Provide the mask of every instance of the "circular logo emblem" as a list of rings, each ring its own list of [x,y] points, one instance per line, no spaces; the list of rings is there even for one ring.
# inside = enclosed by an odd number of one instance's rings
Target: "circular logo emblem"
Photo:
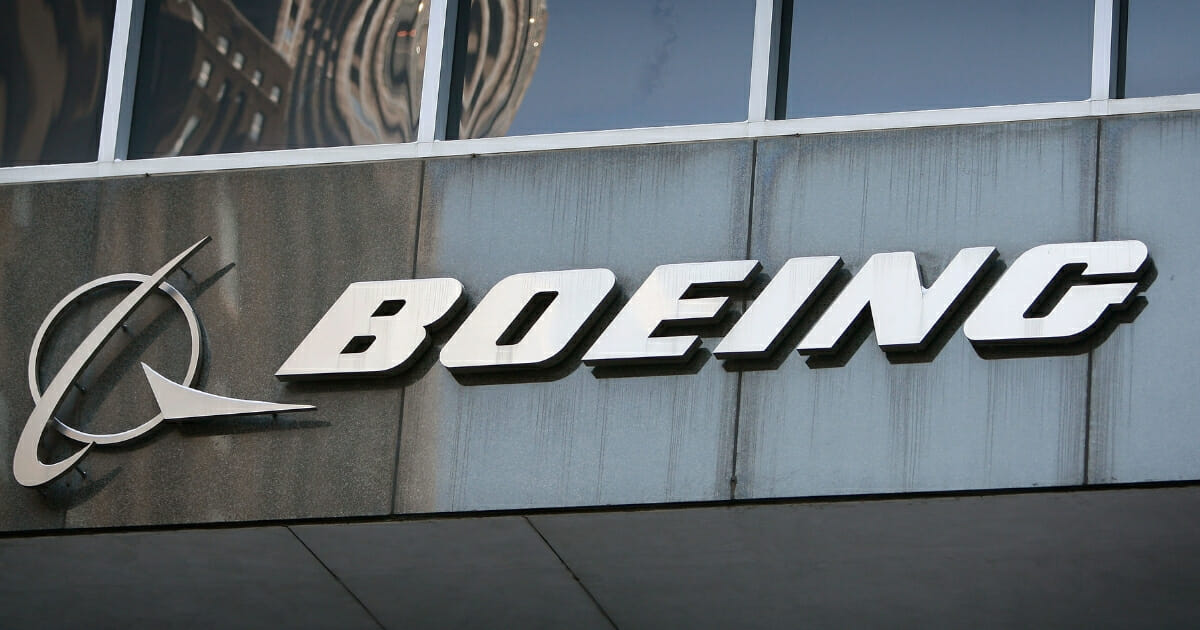
[[[90,295],[109,287],[140,286],[150,280],[150,276],[136,273],[127,273],[106,276],[92,281],[74,290],[55,305],[42,323],[35,336],[28,363],[28,376],[30,391],[35,404],[40,403],[42,396],[38,372],[46,336],[52,326],[64,316],[68,309],[82,302]],[[198,319],[192,306],[176,288],[164,281],[157,286],[157,290],[171,299],[183,313],[189,330],[191,347],[188,369],[182,384],[189,387],[194,385],[198,376],[201,353],[201,334]],[[63,435],[86,444],[113,444],[123,442],[145,434],[163,421],[164,415],[160,413],[139,426],[122,432],[106,434],[87,433],[74,428],[55,418],[56,427]]]
[[[29,385],[35,407],[21,433],[13,458],[13,475],[24,486],[37,486],[53,480],[67,471],[86,454],[93,445],[120,443],[143,435],[164,421],[240,415],[270,414],[314,409],[308,405],[291,405],[222,397],[192,389],[198,376],[201,351],[200,325],[193,308],[179,291],[164,280],[210,240],[207,236],[181,253],[153,274],[126,273],[102,277],[77,288],[61,300],[46,317],[35,336],[28,364]],[[143,363],[143,368],[160,412],[137,427],[121,432],[105,434],[88,433],[66,425],[55,417],[69,390],[96,356],[105,342],[121,327],[128,316],[156,291],[163,293],[181,309],[189,327],[191,350],[188,369],[183,384],[172,382]],[[38,370],[46,335],[67,310],[94,292],[112,286],[132,286],[132,291],[113,308],[86,336],[43,389],[38,378]],[[62,434],[83,444],[82,448],[63,460],[48,464],[40,460],[37,451],[41,436],[52,420]]]

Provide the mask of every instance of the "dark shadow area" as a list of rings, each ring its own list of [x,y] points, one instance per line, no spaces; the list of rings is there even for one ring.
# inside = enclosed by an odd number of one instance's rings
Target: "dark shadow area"
[[[712,357],[711,351],[701,346],[686,356],[684,361],[673,363],[659,363],[629,364],[617,366],[598,366],[593,368],[593,376],[600,379],[615,378],[628,378],[683,375],[693,375],[699,372]]]
[[[264,432],[268,431],[324,428],[332,425],[329,421],[305,419],[297,413],[287,413],[283,414],[265,414],[242,416],[229,416],[195,420],[179,421],[170,423],[183,437],[206,437],[214,435],[225,435]]]
[[[236,267],[236,263],[231,262],[221,267],[202,280],[196,280],[195,276],[184,268],[180,268],[179,272],[186,277],[187,281],[183,288],[177,287],[190,301],[202,295],[222,278]]]
[[[421,368],[422,362],[405,373],[374,377],[367,375],[355,375],[356,378],[331,378],[323,380],[305,380],[280,382],[289,399],[306,401],[309,397],[329,393],[392,391],[399,395],[403,387],[420,379],[411,374]],[[429,366],[423,368],[427,372]]]
[[[0,125],[8,133],[0,133],[0,167],[94,161],[97,156],[105,95],[105,82],[116,16],[115,3],[110,0],[78,0],[71,2],[12,1],[0,3],[0,85],[4,85]]]
[[[101,449],[106,453],[115,453],[132,452],[165,439],[171,429],[164,427],[165,422],[147,433],[125,441],[113,444],[97,444],[93,449]],[[72,440],[63,436],[64,441],[73,444],[77,444]],[[82,463],[86,470],[87,465],[86,456]],[[149,420],[151,415],[147,414],[144,420]]]
[[[987,343],[971,343],[979,357],[991,360],[1004,359],[1079,355],[1088,353],[1104,343],[1121,324],[1132,323],[1148,305],[1148,300],[1143,294],[1157,278],[1158,273],[1153,261],[1148,259],[1137,274],[1138,278],[1133,297],[1124,304],[1110,306],[1095,324],[1073,339],[1059,342]],[[1043,293],[1048,299],[1035,302],[1042,313],[1049,313],[1069,287],[1084,284],[1096,284],[1123,280],[1129,282],[1129,276],[1093,276],[1081,279],[1077,271],[1072,274],[1061,274],[1055,280],[1060,284],[1066,284],[1066,288],[1052,286]]]
[[[103,475],[95,478],[89,476],[86,472],[86,463],[81,463],[54,482],[38,488],[40,492],[50,506],[57,509],[69,510],[85,503],[96,496],[120,474],[122,470],[120,466],[113,468]]]

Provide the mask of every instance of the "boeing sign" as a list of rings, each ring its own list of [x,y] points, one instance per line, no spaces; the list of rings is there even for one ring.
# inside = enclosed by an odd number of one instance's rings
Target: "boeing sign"
[[[1130,303],[1149,261],[1147,247],[1139,240],[1041,245],[1020,255],[972,312],[964,326],[966,336],[976,345],[1058,343],[1076,341],[1095,328],[1108,310]],[[563,360],[616,295],[614,274],[605,268],[516,274],[500,280],[483,298],[441,350],[440,362],[455,372],[545,368]],[[348,287],[275,374],[285,380],[387,375],[407,369],[429,345],[428,330],[451,319],[464,302],[462,285],[452,278],[357,282]],[[930,287],[924,286],[914,252],[881,253],[871,256],[822,313],[795,349],[804,355],[836,352],[855,323],[869,308],[879,347],[892,352],[923,350],[998,254],[993,246],[962,249]],[[692,292],[748,287],[762,268],[756,260],[666,264],[654,269],[582,358],[591,366],[686,362],[701,345],[697,335],[659,335],[662,326],[714,323],[728,310],[729,296],[691,297]],[[787,261],[712,352],[719,359],[755,359],[771,355],[804,314],[812,309],[843,263],[839,256],[796,257]],[[1076,273],[1074,286],[1059,286]]]
[[[187,300],[166,279],[209,240],[205,237],[149,275],[127,273],[103,277],[79,287],[54,306],[36,334],[29,360],[29,384],[35,406],[21,433],[13,459],[13,476],[24,486],[38,486],[59,477],[79,461],[93,445],[124,442],[143,435],[162,422],[309,410],[311,406],[233,399],[195,390],[202,353],[198,318]],[[869,312],[879,347],[889,352],[923,351],[946,325],[998,256],[994,246],[960,250],[932,284],[925,286],[913,251],[873,254],[833,297],[826,296],[844,262],[837,256],[796,257],[784,263],[712,352],[720,360],[760,359],[772,356],[804,317],[826,305],[795,347],[802,355],[837,353],[854,327]],[[1062,343],[1080,340],[1094,330],[1110,310],[1130,304],[1149,263],[1148,248],[1138,240],[1039,245],[1019,255],[965,318],[964,335],[977,346]],[[597,268],[522,273],[503,278],[486,293],[440,350],[441,364],[453,372],[544,369],[562,362],[576,348],[617,296],[616,276],[609,269]],[[452,320],[467,302],[463,285],[452,277],[358,282],[349,285],[275,373],[282,380],[374,377],[398,373],[413,365],[430,346],[430,331]],[[734,291],[751,286],[763,267],[755,259],[661,265],[654,269],[582,356],[590,367],[687,362],[702,343],[696,334],[672,334],[668,328],[716,323],[726,315]],[[146,365],[142,366],[160,412],[136,428],[109,434],[86,433],[55,418],[82,373],[129,316],[155,291],[167,295],[184,314],[191,336],[190,364],[182,383],[173,382]],[[38,376],[45,338],[66,311],[97,290],[114,286],[132,287],[130,292],[92,329],[43,388]],[[83,446],[60,462],[44,463],[37,451],[44,432],[50,426]]]

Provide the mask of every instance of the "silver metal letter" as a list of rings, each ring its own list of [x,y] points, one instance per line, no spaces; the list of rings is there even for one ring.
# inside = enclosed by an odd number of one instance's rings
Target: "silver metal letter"
[[[793,258],[788,260],[759,296],[750,306],[713,352],[721,360],[762,358],[773,352],[788,330],[811,304],[815,297],[842,264],[839,256]]]
[[[700,339],[696,335],[652,337],[661,324],[666,322],[704,324],[717,320],[727,306],[728,298],[723,296],[695,298],[682,297],[693,287],[731,287],[746,286],[761,267],[757,260],[662,265],[656,268],[589,350],[582,360],[589,365],[602,365],[626,363],[686,362],[700,345]]]
[[[615,295],[615,276],[609,269],[584,269],[516,274],[502,279],[492,288],[441,351],[440,362],[452,371],[465,371],[547,367],[562,360],[589,325]],[[537,317],[521,338],[510,340],[512,330],[528,323],[529,317]],[[550,301],[542,313],[528,313],[540,297]]]
[[[1140,240],[1053,244],[1035,247],[1022,254],[1010,267],[966,321],[963,333],[974,343],[1007,343],[1073,341],[1089,332],[1111,306],[1123,304],[1132,297],[1138,282],[1117,282],[1071,286],[1049,313],[1041,317],[1026,317],[1027,313],[1065,267],[1083,264],[1082,278],[1117,275],[1134,280],[1148,259],[1148,248]]]
[[[463,287],[457,280],[448,278],[353,283],[349,286],[275,374],[281,380],[332,378],[354,376],[386,376],[406,369],[430,343],[426,328],[445,323],[463,303]]]
[[[978,279],[985,264],[996,254],[994,246],[962,249],[949,264],[935,283],[927,289],[923,286],[915,255],[911,252],[892,252],[873,255],[847,285],[796,348],[802,355],[834,352],[855,320],[870,306],[876,339],[880,347],[890,351],[919,349],[925,346],[952,306],[962,298],[968,286]]]

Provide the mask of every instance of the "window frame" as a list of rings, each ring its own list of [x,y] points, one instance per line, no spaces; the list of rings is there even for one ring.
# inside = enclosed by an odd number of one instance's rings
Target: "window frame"
[[[126,160],[145,5],[145,0],[117,0],[98,155],[96,162],[0,167],[0,184],[356,162],[683,142],[763,138],[778,136],[1102,116],[1169,111],[1200,110],[1200,93],[1125,99],[1117,98],[1119,40],[1122,0],[1094,0],[1091,94],[1087,100],[787,119],[776,119],[775,107],[781,57],[788,0],[756,0],[746,121],[721,123],[453,140],[446,139],[450,76],[459,0],[428,0],[430,16],[417,140],[409,143],[290,149]]]

